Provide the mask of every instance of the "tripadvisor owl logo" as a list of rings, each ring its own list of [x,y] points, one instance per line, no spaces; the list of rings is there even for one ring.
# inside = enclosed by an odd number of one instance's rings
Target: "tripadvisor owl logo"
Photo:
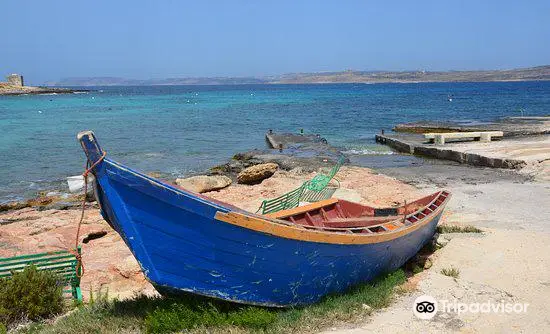
[[[473,302],[469,303],[461,302],[456,299],[452,300],[446,300],[442,299],[438,302],[434,297],[427,295],[423,295],[417,298],[416,298],[412,306],[414,315],[421,319],[428,320],[433,318],[437,312],[450,313],[455,313],[459,315],[463,313],[505,313],[509,314],[518,313],[527,313],[529,304],[516,302],[514,303],[503,301],[505,300],[497,301],[490,300],[483,302]]]
[[[413,306],[413,312],[415,316],[421,319],[427,320],[432,319],[436,315],[438,308],[438,304],[435,298],[431,296],[427,295],[422,295],[415,299]]]

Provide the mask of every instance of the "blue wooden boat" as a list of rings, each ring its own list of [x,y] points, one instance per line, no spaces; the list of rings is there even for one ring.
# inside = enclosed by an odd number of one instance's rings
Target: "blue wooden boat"
[[[267,215],[257,215],[195,193],[159,181],[106,158],[92,131],[78,133],[78,138],[93,169],[95,193],[104,218],[121,236],[139,262],[146,277],[160,292],[187,292],[247,304],[282,307],[314,303],[327,294],[341,292],[356,284],[369,281],[381,274],[395,270],[418,252],[433,235],[444,208],[450,197],[449,191],[441,191],[398,208],[378,209],[338,199],[331,199]]]

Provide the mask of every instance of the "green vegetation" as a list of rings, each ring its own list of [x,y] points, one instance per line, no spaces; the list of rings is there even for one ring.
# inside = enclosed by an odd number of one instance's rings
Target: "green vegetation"
[[[156,333],[169,333],[179,331],[185,329],[191,329],[198,326],[215,327],[231,325],[254,330],[265,329],[271,324],[275,322],[277,318],[277,313],[264,308],[252,307],[246,307],[234,309],[228,309],[212,304],[195,307],[186,303],[174,302],[161,308],[159,307],[145,317],[145,327],[147,332]]]
[[[90,290],[89,295],[88,301],[88,305],[92,305],[99,304],[101,305],[109,302],[109,297],[108,290],[103,291],[101,288],[94,294],[93,290]]]
[[[108,301],[104,298],[95,298],[94,303],[82,307],[77,311],[59,320],[54,325],[34,324],[20,332],[33,333],[60,333],[91,332],[96,333],[129,332],[167,333],[187,330],[217,332],[227,332],[229,328],[243,332],[267,332],[271,333],[292,332],[310,332],[338,322],[354,320],[369,314],[374,309],[386,307],[390,302],[396,287],[405,282],[405,273],[401,270],[381,277],[374,282],[354,288],[345,294],[328,296],[318,303],[303,308],[277,309],[241,305],[190,295],[179,298],[162,298],[138,296],[130,300],[120,301]]]
[[[32,265],[27,267],[21,272],[13,273],[12,278],[5,278],[0,280],[0,323],[10,325],[23,320],[36,320],[46,318],[61,313],[64,308],[64,300],[62,294],[62,288],[58,283],[58,277],[53,273],[49,271],[40,271]]]
[[[484,232],[480,229],[474,226],[470,225],[466,226],[450,225],[439,225],[437,228],[437,232],[441,234],[442,233],[481,233]]]
[[[443,274],[443,275],[455,278],[458,278],[460,273],[459,269],[453,268],[455,267],[451,267],[449,268],[445,268],[441,270],[441,274]]]
[[[412,268],[412,272],[413,274],[417,274],[423,271],[425,269],[417,264],[414,264]]]

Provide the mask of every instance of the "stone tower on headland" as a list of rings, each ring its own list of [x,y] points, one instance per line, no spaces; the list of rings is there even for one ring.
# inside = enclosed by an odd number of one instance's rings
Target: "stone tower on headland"
[[[13,86],[22,87],[24,86],[23,76],[18,74],[12,74],[7,76],[7,83]]]

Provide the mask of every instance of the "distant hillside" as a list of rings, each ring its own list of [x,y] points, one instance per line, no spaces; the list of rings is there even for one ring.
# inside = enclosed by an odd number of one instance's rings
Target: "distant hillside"
[[[392,72],[378,71],[353,71],[318,73],[304,73],[283,75],[272,83],[387,83],[396,82],[400,83],[413,82],[479,82],[502,81],[527,81],[550,80],[550,66],[541,66],[532,68],[494,71],[457,71],[439,72],[417,71]]]
[[[448,71],[444,72],[414,71],[393,72],[389,71],[352,71],[309,73],[296,73],[267,77],[226,77],[180,78],[138,80],[109,77],[73,78],[63,79],[57,82],[50,82],[46,85],[57,86],[84,86],[135,85],[215,85],[238,84],[301,84],[324,83],[405,83],[428,82],[481,82],[504,81],[537,81],[550,80],[550,65],[522,69],[479,71]]]
[[[263,84],[267,83],[266,80],[258,78],[249,78],[213,77],[179,78],[157,79],[142,80],[118,78],[119,77],[81,77],[79,78],[65,78],[56,82],[47,82],[46,85],[53,86],[130,86],[153,85],[209,85],[252,84]]]

